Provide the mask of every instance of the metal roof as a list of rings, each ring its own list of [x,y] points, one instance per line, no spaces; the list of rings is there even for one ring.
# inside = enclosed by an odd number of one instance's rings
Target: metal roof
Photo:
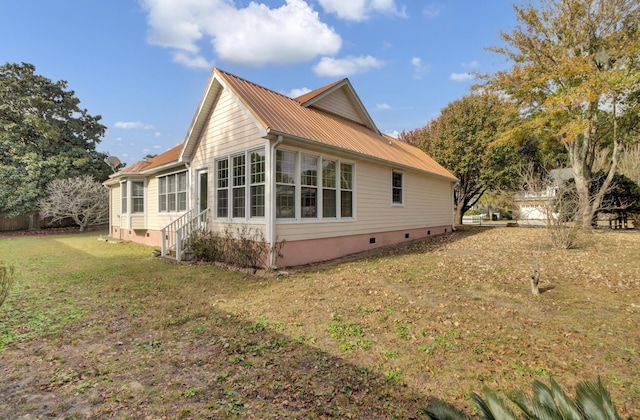
[[[416,170],[456,181],[453,175],[424,152],[416,147],[381,133],[376,129],[348,80],[343,79],[294,99],[268,89],[216,68],[214,69],[201,99],[184,143],[151,159],[139,162],[118,172],[116,176],[150,171],[189,157],[197,143],[200,133],[209,115],[221,88],[228,88],[243,105],[267,134],[284,136],[294,142],[299,141],[340,150],[362,157],[385,162],[390,165]],[[359,113],[366,116],[367,125],[343,117],[313,106],[314,99],[324,95],[330,95],[332,89],[347,89]]]
[[[456,180],[453,175],[420,149],[401,141],[373,130],[359,123],[311,106],[305,107],[300,101],[288,97],[215,68],[216,74],[232,91],[268,132],[291,136],[295,138],[304,139],[352,152],[359,155],[426,172],[439,176]],[[327,87],[314,91],[315,95],[302,95],[307,102],[310,98],[337,85],[333,83]]]

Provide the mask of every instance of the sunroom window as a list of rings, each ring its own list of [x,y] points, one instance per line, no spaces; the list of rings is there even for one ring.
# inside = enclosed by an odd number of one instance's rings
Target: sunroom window
[[[320,218],[325,219],[350,218],[354,217],[353,208],[353,175],[354,165],[336,160],[284,150],[277,150],[276,161],[276,217],[293,219],[298,218],[303,219]]]
[[[296,160],[297,154],[294,152],[281,150],[277,150],[276,155],[276,218],[296,218],[295,212],[296,200],[295,196],[296,184]]]
[[[159,177],[158,178],[158,210],[160,213],[183,212],[187,211],[187,171],[176,173]]]
[[[318,158],[314,156],[302,155],[301,158],[301,211],[301,216],[304,218],[313,218],[317,217],[318,178],[317,174],[318,168]]]
[[[216,160],[216,218],[228,218],[230,214],[232,218],[247,218],[247,214],[252,218],[264,217],[265,211],[265,154],[264,149],[256,149]]]

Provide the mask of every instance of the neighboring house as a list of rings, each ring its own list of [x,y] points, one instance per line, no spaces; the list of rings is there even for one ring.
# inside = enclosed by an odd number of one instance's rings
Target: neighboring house
[[[516,194],[513,199],[515,210],[518,215],[517,219],[522,224],[535,224],[546,223],[549,215],[554,218],[558,217],[557,213],[551,212],[553,202],[559,189],[565,183],[573,178],[573,174],[572,169],[566,168],[549,170],[549,183],[541,188],[530,189],[522,193]]]
[[[380,133],[347,78],[293,99],[215,68],[210,77],[183,144],[155,157],[137,163],[112,175],[104,184],[110,187],[110,233],[111,237],[162,247],[163,252],[177,246],[180,260],[182,238],[186,237],[196,224],[211,231],[219,231],[228,226],[245,224],[260,231],[270,246],[285,240],[280,259],[271,254],[271,266],[283,267],[327,260],[380,246],[453,231],[453,188],[457,179],[421,150]]]

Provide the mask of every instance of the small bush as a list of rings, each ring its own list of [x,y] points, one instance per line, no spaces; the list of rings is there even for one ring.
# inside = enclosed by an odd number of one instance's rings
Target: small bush
[[[6,266],[4,262],[0,261],[0,307],[4,303],[14,282],[14,268],[10,266]]]
[[[610,393],[604,388],[599,377],[597,381],[579,383],[576,388],[576,397],[572,398],[551,378],[549,386],[539,381],[534,381],[532,395],[521,392],[508,393],[509,403],[497,396],[495,392],[485,387],[484,398],[475,393],[470,394],[474,403],[480,419],[524,419],[528,420],[557,419],[573,419],[588,420],[592,419],[617,420],[621,418],[610,398]],[[432,420],[457,419],[467,419],[468,417],[451,405],[438,400],[434,400],[422,411]]]
[[[282,257],[280,251],[285,241],[276,242],[272,250],[266,241],[261,230],[252,228],[243,224],[234,229],[227,227],[221,232],[207,232],[203,231],[195,232],[190,239],[188,247],[193,256],[194,260],[206,262],[220,262],[234,266],[246,268],[252,268],[256,270],[270,265],[269,257],[272,251],[276,253],[277,257]]]

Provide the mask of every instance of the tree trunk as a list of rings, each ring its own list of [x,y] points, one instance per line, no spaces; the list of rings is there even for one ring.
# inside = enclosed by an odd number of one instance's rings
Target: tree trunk
[[[39,230],[40,228],[40,221],[39,212],[34,212],[29,215],[29,225],[28,230],[32,231],[33,230]]]
[[[577,166],[575,163],[573,168],[575,184],[578,196],[578,214],[576,214],[576,223],[580,225],[584,230],[588,230],[592,228],[592,222],[595,212],[591,201],[590,186],[590,180],[585,175],[582,166],[578,162]]]
[[[461,205],[457,205],[455,210],[454,219],[454,224],[457,225],[462,225],[463,223],[463,206]]]

